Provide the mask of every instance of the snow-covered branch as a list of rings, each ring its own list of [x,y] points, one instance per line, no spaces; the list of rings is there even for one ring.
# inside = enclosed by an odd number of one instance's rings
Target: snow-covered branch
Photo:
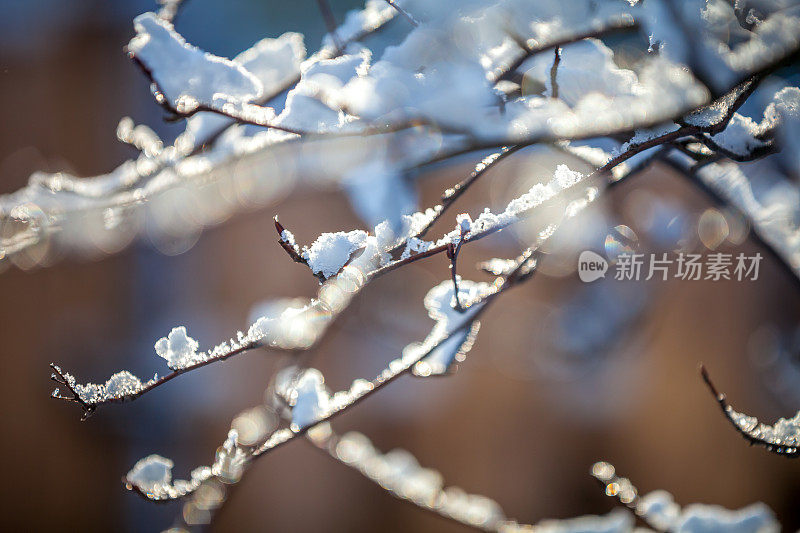
[[[297,33],[261,41],[232,60],[212,56],[186,43],[173,29],[168,16],[141,15],[136,22],[138,32],[127,48],[154,81],[158,98],[172,113],[188,118],[186,132],[157,155],[145,153],[107,175],[81,180],[65,174],[33,176],[29,187],[0,199],[0,217],[8,228],[0,243],[3,261],[22,255],[21,263],[39,263],[57,243],[81,251],[116,252],[139,233],[143,216],[159,221],[147,231],[177,235],[196,233],[242,207],[235,203],[224,205],[209,192],[213,183],[245,183],[261,192],[251,197],[259,205],[269,200],[275,187],[270,177],[253,171],[264,161],[305,157],[303,166],[281,173],[305,181],[337,181],[376,167],[399,175],[425,162],[480,149],[624,134],[673,120],[707,102],[706,90],[681,66],[685,45],[656,21],[664,9],[662,1],[630,6],[622,2],[577,2],[568,15],[557,2],[545,1],[533,6],[520,2],[485,3],[467,16],[451,9],[435,10],[415,2],[396,4],[419,21],[400,43],[376,57],[355,43],[383,28],[398,11],[383,1],[371,0],[363,11],[352,13],[337,33],[343,49],[328,43],[305,61],[305,47]],[[734,74],[724,91],[753,75],[773,70],[795,54],[797,44],[786,28],[794,19],[793,11],[778,10],[739,36],[725,63]],[[652,32],[661,52],[646,56],[636,69],[616,66],[609,47],[594,38],[619,30]],[[430,28],[441,28],[446,35],[481,34],[472,51],[454,47],[446,38],[431,40]],[[552,60],[542,51],[561,48],[558,98],[553,98]],[[723,17],[737,21],[733,8],[716,10],[703,24],[715,29]],[[270,100],[290,88],[285,109],[277,115],[268,105]],[[401,159],[388,147],[411,141],[424,150],[409,150]],[[591,86],[574,74],[588,69],[599,73]],[[325,153],[342,154],[353,150],[352,159],[337,157],[337,168],[331,168]],[[549,95],[529,93],[522,86],[551,85]],[[701,139],[737,155],[721,139]],[[183,204],[196,202],[205,207],[186,215]],[[298,138],[296,133],[324,133],[311,139]],[[512,76],[511,71],[524,75],[522,85]],[[420,56],[422,49],[438,50],[436,54]],[[172,220],[183,220],[180,230],[170,225]],[[357,143],[340,138],[356,134]],[[374,148],[353,151],[361,143]],[[161,215],[178,210],[178,218]],[[724,38],[708,31],[710,40]],[[505,85],[494,87],[499,76]],[[193,202],[180,200],[188,193]]]
[[[728,403],[725,394],[718,391],[705,367],[701,365],[700,370],[702,378],[719,405],[725,417],[744,438],[752,445],[759,445],[776,454],[791,458],[800,457],[800,411],[791,419],[780,418],[775,424],[770,426],[762,423],[755,417],[735,411]]]
[[[434,325],[424,339],[409,344],[372,379],[355,378],[347,389],[331,394],[320,371],[291,364],[274,377],[268,404],[251,411],[248,435],[235,423],[211,464],[194,470],[186,480],[172,480],[172,461],[154,454],[137,462],[126,477],[126,486],[152,500],[186,499],[183,515],[189,525],[206,521],[225,500],[226,485],[237,483],[254,460],[302,437],[406,501],[459,523],[492,532],[631,530],[633,519],[624,509],[606,516],[526,525],[507,519],[493,500],[444,486],[439,473],[422,467],[405,452],[380,453],[363,434],[335,435],[328,423],[402,376],[447,376],[473,347],[484,314],[497,299],[534,275],[552,237],[610,187],[614,187],[659,158],[682,170],[698,186],[748,219],[758,236],[800,283],[800,208],[759,191],[759,168],[777,169],[787,197],[798,197],[800,114],[800,91],[775,74],[797,58],[800,47],[800,11],[792,2],[765,0],[745,13],[739,1],[485,0],[474,1],[370,0],[337,28],[327,0],[318,2],[329,31],[318,51],[308,56],[302,35],[291,33],[261,40],[232,59],[212,55],[188,43],[172,25],[182,1],[162,0],[162,10],[137,16],[127,52],[149,80],[157,102],[186,128],[173,142],[164,142],[149,128],[123,118],[116,135],[140,154],[105,175],[82,179],[64,174],[34,175],[25,189],[0,197],[0,261],[44,262],[52,247],[114,253],[145,230],[156,240],[190,236],[246,207],[262,206],[295,184],[321,184],[345,190],[364,228],[324,233],[305,246],[275,217],[279,247],[321,282],[315,296],[281,301],[229,339],[203,351],[183,326],[174,327],[153,346],[170,371],[145,380],[123,370],[102,383],[82,383],[54,364],[55,398],[79,404],[86,417],[101,405],[133,400],[187,372],[260,348],[295,352],[311,349],[366,285],[388,273],[441,253],[449,262],[451,277],[430,289],[422,303]],[[608,463],[596,463],[592,474],[638,517],[657,530],[775,530],[775,519],[763,505],[732,512],[709,506],[679,507],[666,492],[643,496]],[[523,156],[534,145],[546,145],[560,158],[549,175],[496,211],[453,212],[463,194],[508,159]],[[465,280],[462,248],[540,214],[536,231],[515,259],[490,259],[479,266],[495,277],[491,283]],[[728,419],[747,440],[786,456],[797,457],[800,416],[768,426],[732,410],[703,369],[703,376]],[[445,191],[436,206],[419,210],[411,179],[419,169],[467,154],[480,160],[469,175]],[[429,238],[434,225],[452,211],[451,229]],[[619,57],[612,36],[631,44],[630,57]],[[750,117],[747,103],[763,104],[763,117]]]
[[[601,483],[607,496],[616,498],[629,509],[650,528],[656,531],[685,532],[706,532],[731,533],[744,531],[762,533],[776,533],[781,529],[771,510],[762,503],[756,503],[735,511],[732,511],[716,505],[692,504],[682,508],[668,491],[657,490],[640,497],[636,487],[628,479],[618,475],[614,466],[606,462],[602,461],[594,464],[590,473]]]

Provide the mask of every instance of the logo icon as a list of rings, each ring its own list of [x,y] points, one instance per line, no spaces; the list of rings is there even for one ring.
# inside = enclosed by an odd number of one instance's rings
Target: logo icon
[[[587,283],[591,282],[604,277],[608,269],[608,263],[605,258],[594,252],[586,250],[582,252],[579,257],[578,266],[578,274],[581,281]]]

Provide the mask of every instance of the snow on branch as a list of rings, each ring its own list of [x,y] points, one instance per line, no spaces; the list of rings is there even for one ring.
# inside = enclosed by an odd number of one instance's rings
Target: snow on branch
[[[591,473],[602,485],[607,496],[614,497],[627,507],[649,527],[657,531],[684,532],[699,533],[703,532],[730,533],[744,532],[767,533],[777,533],[781,529],[771,509],[762,503],[756,503],[735,511],[728,510],[718,505],[692,504],[682,508],[674,500],[673,496],[667,491],[659,490],[640,496],[635,486],[627,479],[618,475],[614,466],[601,460],[592,466]]]
[[[354,42],[377,32],[396,16],[397,9],[383,1],[371,0],[363,10],[351,13],[336,33],[342,41],[342,50],[328,42],[301,65],[306,49],[297,33],[261,41],[232,60],[212,56],[189,45],[173,30],[168,16],[141,15],[129,50],[155,80],[171,111],[190,115],[184,135],[158,150],[144,149],[142,156],[103,176],[81,180],[65,174],[32,176],[29,187],[0,198],[0,219],[7,228],[0,242],[2,260],[20,256],[19,265],[40,264],[50,256],[53,242],[80,252],[114,253],[137,236],[146,217],[148,232],[170,236],[192,235],[242,208],[243,202],[227,203],[211,193],[211,184],[246,186],[259,192],[248,196],[260,206],[276,194],[273,174],[254,171],[266,162],[304,159],[302,165],[281,170],[299,180],[333,182],[370,169],[383,168],[385,176],[399,176],[427,162],[472,150],[623,134],[673,120],[709,102],[707,91],[685,68],[683,33],[671,31],[659,18],[674,20],[664,3],[577,2],[566,12],[557,1],[481,3],[463,10],[435,9],[419,1],[396,4],[420,22],[379,56]],[[774,8],[736,38],[737,75],[726,82],[723,93],[753,75],[773,70],[795,54],[797,47],[786,29],[794,22],[794,11]],[[600,37],[621,29],[656,32],[660,53],[647,55],[635,67],[619,67]],[[718,130],[698,138],[728,155],[743,160],[768,154],[773,143],[767,139],[744,154],[737,143],[747,122],[736,118],[733,133],[715,139]],[[694,33],[707,34],[708,43],[729,37],[713,33],[724,21],[738,22],[735,10],[722,7],[699,18]],[[552,60],[541,51],[561,48],[557,96],[523,92],[517,74],[545,86],[552,85]],[[290,88],[289,105],[278,117],[266,105],[271,98]],[[480,35],[471,48],[452,45],[458,35]],[[315,137],[290,146],[298,133],[324,133],[325,145]],[[339,136],[354,134],[379,137],[352,143]],[[401,156],[389,147],[417,145]],[[331,168],[326,152],[337,154],[338,168]],[[186,212],[186,206],[198,203],[205,207]],[[344,76],[341,72],[345,64],[356,66]],[[591,81],[576,74],[593,71]],[[688,3],[683,19],[697,6]],[[261,127],[233,127],[233,122]],[[494,87],[499,75],[504,88]]]
[[[791,419],[781,418],[772,426],[761,423],[757,418],[736,411],[728,404],[726,396],[718,391],[705,367],[701,365],[700,370],[702,378],[717,402],[726,418],[743,437],[751,444],[765,447],[770,452],[790,458],[800,457],[800,411]]]
[[[176,484],[171,482],[171,462],[159,456],[149,456],[136,465],[127,478],[128,488],[136,490],[149,499],[156,500],[181,498],[193,492],[219,469],[218,465],[227,464],[224,460],[231,459],[235,467],[240,470],[250,461],[295,439],[306,434],[310,429],[333,418],[412,369],[415,365],[451,336],[470,326],[482,312],[483,307],[454,326],[452,330],[444,335],[440,341],[427,350],[407,352],[394,360],[373,380],[355,379],[349,389],[330,395],[324,385],[324,378],[315,368],[301,371],[288,370],[276,384],[276,389],[290,410],[290,428],[279,429],[269,434],[266,439],[254,446],[244,449],[236,445],[237,433],[232,431],[222,448],[224,452],[211,467],[202,467],[193,471],[192,480]],[[486,296],[485,304],[498,293],[493,293]],[[137,475],[144,470],[148,475]],[[157,464],[151,468],[144,468],[152,464]]]
[[[183,517],[188,525],[205,523],[225,499],[225,485],[237,483],[253,460],[302,436],[406,501],[466,525],[488,531],[630,531],[633,517],[622,509],[609,515],[526,525],[507,520],[495,501],[444,486],[439,472],[423,468],[406,452],[381,453],[361,434],[334,435],[328,422],[403,375],[448,376],[474,344],[483,313],[509,289],[531,278],[550,238],[609,188],[660,158],[682,169],[701,188],[745,215],[761,239],[800,280],[799,207],[772,201],[776,196],[797,198],[798,148],[800,90],[767,78],[798,57],[800,16],[796,6],[766,0],[746,14],[734,3],[594,0],[481,0],[468,3],[370,0],[336,29],[328,2],[319,1],[329,32],[318,51],[307,57],[303,36],[293,33],[262,40],[232,59],[214,56],[188,44],[171,24],[181,1],[164,0],[161,12],[139,15],[127,51],[152,83],[157,101],[187,127],[170,145],[150,129],[123,118],[116,135],[141,153],[104,176],[81,179],[64,174],[34,175],[26,188],[0,198],[0,262],[11,258],[21,265],[45,263],[53,243],[82,251],[116,252],[143,231],[169,240],[194,235],[243,208],[264,205],[298,182],[344,188],[365,228],[323,233],[305,247],[275,218],[279,246],[321,282],[315,296],[277,302],[229,340],[203,350],[183,325],[172,328],[153,347],[170,371],[145,381],[123,370],[102,383],[82,383],[54,364],[55,398],[77,403],[88,417],[100,405],[132,400],[184,373],[259,348],[301,352],[314,346],[360,291],[375,278],[441,253],[450,261],[451,277],[430,289],[422,303],[434,324],[424,340],[410,344],[373,379],[354,379],[348,388],[331,394],[320,371],[292,365],[276,374],[269,407],[262,406],[247,414],[260,422],[233,427],[210,465],[193,470],[187,480],[172,480],[172,461],[154,454],[136,463],[126,477],[126,486],[152,500],[186,499]],[[761,505],[734,512],[711,506],[679,507],[666,492],[642,496],[607,463],[597,463],[592,472],[614,496],[655,529],[677,531],[776,530],[772,513]],[[579,172],[564,164],[499,210],[455,214],[449,231],[429,239],[428,232],[469,188],[502,161],[537,143],[585,161],[593,170]],[[546,211],[543,227],[517,258],[487,260],[481,268],[497,277],[489,284],[463,279],[458,258],[462,247]],[[703,376],[729,421],[750,441],[789,457],[797,457],[800,416],[768,426],[731,409],[703,369]],[[435,207],[418,211],[411,178],[420,168],[470,153],[483,158],[466,178],[446,190]],[[782,169],[782,190],[764,196],[759,187],[759,164]],[[650,46],[624,60],[610,45],[612,35]],[[748,117],[739,110],[753,95],[768,103],[762,119]],[[285,104],[278,114],[269,105],[285,92]],[[378,34],[396,18],[395,31]]]
[[[456,228],[436,241],[426,241],[419,238],[444,211],[453,197],[463,192],[487,169],[515,149],[506,150],[481,162],[468,179],[444,194],[444,204],[425,212],[403,217],[404,224],[399,239],[385,222],[379,224],[372,235],[360,230],[321,235],[310,247],[300,250],[290,232],[278,224],[281,246],[325,281],[316,298],[301,307],[288,307],[276,316],[259,318],[243,333],[204,352],[197,352],[198,343],[186,335],[185,328],[179,327],[156,343],[156,352],[167,361],[172,372],[162,377],[156,376],[145,382],[125,371],[116,374],[105,384],[78,384],[74,377],[54,365],[54,380],[68,388],[69,395],[65,396],[58,391],[52,396],[80,404],[86,417],[101,405],[132,400],[181,374],[262,346],[291,350],[307,349],[319,339],[327,327],[364,285],[375,278],[420,259],[453,250],[453,246],[474,241],[495,233],[529,216],[541,205],[557,199],[563,206],[565,218],[572,217],[598,196],[597,186],[592,182],[642,151],[685,135],[684,128],[661,135],[647,136],[630,144],[623,152],[606,158],[607,162],[591,175],[585,176],[560,165],[549,183],[535,185],[526,193],[510,202],[502,213],[495,214],[486,210],[473,221],[468,215],[459,215]],[[431,349],[434,353],[414,370],[419,375],[441,374],[468,351],[479,326],[475,324],[459,338],[454,338],[439,350],[438,345],[445,327],[441,326],[419,347],[409,348],[410,352]],[[468,299],[475,297],[473,291],[481,288],[462,281],[451,284]],[[541,236],[542,242],[554,232],[561,221],[554,220]],[[525,260],[516,269],[525,265],[529,274],[531,256],[520,256]],[[437,311],[430,316],[446,325]],[[515,268],[507,273],[506,280],[516,273]],[[394,258],[391,252],[401,251],[400,257]],[[565,201],[563,197],[566,193],[573,199]],[[124,387],[113,386],[124,382]]]
[[[164,99],[171,108],[187,112],[193,111],[202,104],[209,105],[252,101],[260,97],[264,90],[261,82],[241,65],[226,59],[202,51],[186,42],[174,29],[172,24],[152,13],[146,13],[133,20],[137,35],[129,42],[127,49],[130,57],[142,65],[157,86],[158,98]]]
[[[333,431],[330,424],[319,426],[308,434],[308,440],[316,447],[343,464],[355,470],[397,498],[441,517],[478,530],[502,533],[521,533],[533,531],[583,532],[618,531],[629,529],[633,521],[628,513],[613,511],[607,516],[586,516],[573,519],[545,520],[535,525],[521,524],[505,517],[505,513],[497,502],[485,496],[468,493],[456,486],[445,487],[443,477],[438,471],[421,466],[411,453],[402,449],[396,449],[383,453],[375,447],[368,437],[360,433],[352,431],[340,436]]]
[[[349,432],[342,436],[337,435],[328,425],[321,425],[308,435],[308,439],[313,445],[329,454],[333,458],[354,469],[398,498],[457,522],[484,531],[499,531],[506,521],[502,510],[497,502],[483,496],[467,493],[458,487],[444,487],[442,475],[435,470],[421,467],[413,455],[403,449],[396,449],[384,454],[379,451],[365,435],[357,432]]]
[[[243,470],[247,456],[245,451],[239,444],[237,431],[232,429],[224,442],[217,452],[214,461],[211,466],[203,466],[193,469],[188,480],[179,479],[173,481],[172,474],[173,462],[166,458],[153,454],[138,461],[125,477],[126,488],[137,492],[149,499],[155,501],[172,500],[184,497],[199,490],[204,484],[213,478],[217,478],[232,482],[238,481]]]

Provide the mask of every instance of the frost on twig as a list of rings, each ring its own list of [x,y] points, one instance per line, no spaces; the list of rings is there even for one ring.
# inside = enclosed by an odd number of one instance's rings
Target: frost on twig
[[[741,509],[732,511],[716,505],[694,504],[681,508],[667,491],[659,490],[640,496],[635,486],[626,478],[618,476],[613,465],[600,461],[592,466],[591,473],[602,485],[607,496],[615,497],[650,527],[657,531],[738,533],[738,532],[767,533],[776,533],[781,529],[771,509],[763,503],[755,503]]]
[[[781,418],[772,426],[759,422],[757,418],[735,411],[728,403],[725,395],[717,390],[706,368],[702,364],[700,370],[702,378],[717,402],[726,418],[743,437],[753,445],[759,445],[776,454],[791,458],[800,457],[800,411],[791,419]]]

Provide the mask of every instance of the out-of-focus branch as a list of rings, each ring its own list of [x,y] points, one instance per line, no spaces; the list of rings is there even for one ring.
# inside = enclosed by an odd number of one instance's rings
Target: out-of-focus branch
[[[330,35],[336,49],[337,53],[341,53],[343,50],[343,44],[340,39],[337,32],[337,24],[332,10],[328,0],[317,0],[317,3],[328,33]]]
[[[308,441],[317,449],[322,451],[335,460],[360,473],[367,479],[399,500],[434,515],[480,531],[503,531],[503,527],[513,523],[516,527],[521,528],[534,526],[522,526],[505,518],[498,504],[487,497],[466,493],[458,487],[442,487],[437,472],[421,467],[404,471],[393,476],[382,475],[381,469],[374,468],[375,463],[390,462],[393,456],[401,455],[410,462],[413,456],[397,449],[385,455],[375,448],[366,436],[359,433],[350,432],[341,437],[329,425],[320,427],[308,436]]]
[[[550,71],[551,89],[551,97],[555,99],[559,97],[558,85],[557,80],[557,72],[561,59],[561,48],[557,46],[554,50],[554,60]]]
[[[503,80],[510,80],[519,67],[528,59],[539,53],[571,44],[587,39],[596,38],[607,37],[620,32],[629,32],[638,31],[639,27],[638,23],[632,19],[624,19],[599,29],[591,30],[583,33],[548,42],[542,45],[534,46],[530,46],[523,37],[516,35],[510,35],[523,52],[513,61],[507,66],[493,76],[492,82],[496,83]]]

